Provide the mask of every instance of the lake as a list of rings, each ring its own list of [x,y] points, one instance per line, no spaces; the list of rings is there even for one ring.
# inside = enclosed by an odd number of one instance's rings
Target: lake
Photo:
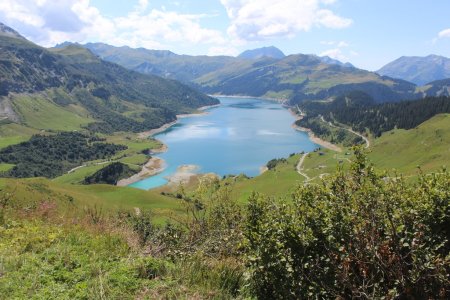
[[[168,151],[157,156],[165,160],[167,168],[161,173],[130,185],[133,187],[148,190],[168,183],[165,177],[175,173],[178,167],[186,164],[199,166],[198,173],[207,173],[212,172],[220,175],[239,174],[243,173],[249,176],[257,176],[260,172],[260,168],[273,158],[287,157],[290,153],[307,152],[319,147],[309,139],[307,133],[301,132],[292,128],[292,124],[295,120],[291,113],[279,103],[273,101],[250,98],[233,98],[217,97],[222,102],[220,106],[207,109],[205,115],[181,118],[179,122],[165,131],[154,136],[168,146]]]

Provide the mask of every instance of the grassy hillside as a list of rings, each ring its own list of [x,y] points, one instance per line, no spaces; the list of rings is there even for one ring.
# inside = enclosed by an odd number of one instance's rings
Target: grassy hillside
[[[128,47],[116,47],[100,43],[89,43],[84,46],[103,59],[109,61],[116,63],[130,69],[146,74],[152,74],[167,78],[178,80],[185,83],[191,83],[195,78],[221,68],[236,60],[234,57],[220,56],[200,56],[178,55],[172,52],[163,50],[150,50],[142,48],[136,49]]]
[[[285,99],[289,99],[293,104],[306,99],[314,99],[321,100],[353,90],[361,90],[367,93],[377,102],[385,102],[414,97],[415,85],[407,82],[386,77],[382,77],[377,74],[360,69],[333,64],[324,64],[319,57],[312,55],[300,55],[291,55],[279,60],[269,59],[262,59],[245,63],[237,63],[198,78],[194,81],[201,86],[203,90],[212,93],[260,96],[270,96],[276,94],[285,94]]]
[[[64,131],[79,130],[84,126],[95,121],[94,119],[88,116],[75,113],[76,111],[76,106],[71,109],[67,107],[60,106],[47,99],[42,95],[15,95],[11,97],[16,112],[25,125],[32,128],[59,131]]]
[[[159,127],[165,123],[175,120],[175,115],[181,113],[189,113],[202,106],[219,103],[218,101],[177,82],[150,75],[145,75],[128,70],[118,65],[103,61],[86,49],[72,45],[64,48],[47,50],[23,39],[0,35],[0,44],[2,48],[0,55],[0,79],[2,83],[0,90],[0,119],[6,117],[12,120],[18,120],[32,128],[59,130],[75,130],[85,126],[94,131],[110,132],[123,130],[137,132]]]
[[[378,102],[393,101],[420,96],[415,94],[416,85],[403,81],[381,76],[377,74],[334,62],[317,56],[301,54],[275,58],[263,57],[251,59],[217,56],[196,56],[178,55],[168,51],[147,50],[142,48],[134,49],[127,47],[114,47],[109,45],[96,43],[83,45],[106,60],[114,62],[133,70],[146,74],[154,74],[183,81],[192,84],[205,92],[213,94],[242,95],[277,98],[291,100],[293,104],[305,99],[325,99],[331,96],[336,96],[352,90],[362,90],[369,94]]]
[[[434,117],[413,129],[407,130],[394,130],[384,133],[381,137],[374,140],[374,144],[371,153],[368,155],[377,167],[383,169],[395,169],[403,173],[409,174],[413,174],[417,173],[417,165],[426,172],[432,171],[436,171],[443,166],[449,166],[450,162],[450,130],[450,114],[442,114]]]
[[[154,222],[159,223],[169,220],[170,216],[179,216],[185,212],[182,204],[179,200],[161,195],[158,193],[131,188],[106,185],[75,185],[56,182],[41,178],[25,179],[12,179],[0,178],[0,187],[2,195],[6,193],[12,193],[13,197],[12,201],[21,207],[32,206],[46,199],[50,199],[55,202],[59,210],[66,213],[80,214],[87,209],[97,209],[101,215],[113,215],[121,211],[132,211],[136,208],[143,210],[151,209],[154,215]]]
[[[18,124],[10,122],[6,122],[8,123],[0,124],[0,149],[6,147],[10,145],[17,144],[24,141],[28,140],[32,135],[40,132],[39,130],[31,128]]]

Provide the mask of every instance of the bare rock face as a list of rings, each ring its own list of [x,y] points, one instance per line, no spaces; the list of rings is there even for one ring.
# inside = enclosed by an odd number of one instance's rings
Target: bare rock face
[[[13,108],[9,99],[10,98],[4,97],[0,97],[0,121],[6,119],[8,119],[14,122],[19,122],[20,120],[19,116],[16,114]]]

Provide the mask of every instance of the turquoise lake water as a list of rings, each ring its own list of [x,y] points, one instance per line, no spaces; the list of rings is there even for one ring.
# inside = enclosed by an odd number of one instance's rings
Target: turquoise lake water
[[[161,173],[130,185],[130,186],[146,190],[166,184],[168,175],[174,174],[180,165],[196,165],[200,167],[197,173],[207,173],[212,172],[221,176],[226,175],[243,173],[249,176],[255,176],[259,174],[260,168],[273,158],[287,157],[291,153],[308,152],[313,150],[319,146],[310,141],[306,133],[297,131],[290,126],[295,120],[288,110],[278,103],[266,100],[249,98],[219,98],[221,105],[207,110],[208,114],[180,119],[178,123],[165,131],[154,136],[168,146],[168,151],[157,156],[165,160],[167,168]]]

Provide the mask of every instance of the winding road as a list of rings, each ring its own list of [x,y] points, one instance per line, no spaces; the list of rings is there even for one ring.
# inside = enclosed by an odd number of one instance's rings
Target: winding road
[[[366,149],[370,147],[370,140],[368,138],[361,134],[350,129],[343,127],[337,126],[331,123],[324,120],[323,116],[321,116],[321,121],[322,121],[332,127],[343,129],[352,133],[360,137],[364,140],[366,145],[365,146]]]
[[[299,161],[296,167],[297,173],[306,178],[305,182],[307,182],[311,180],[311,178],[306,174],[302,172],[303,168],[303,163],[305,159],[308,154],[308,152],[307,152],[303,154],[299,160]]]

